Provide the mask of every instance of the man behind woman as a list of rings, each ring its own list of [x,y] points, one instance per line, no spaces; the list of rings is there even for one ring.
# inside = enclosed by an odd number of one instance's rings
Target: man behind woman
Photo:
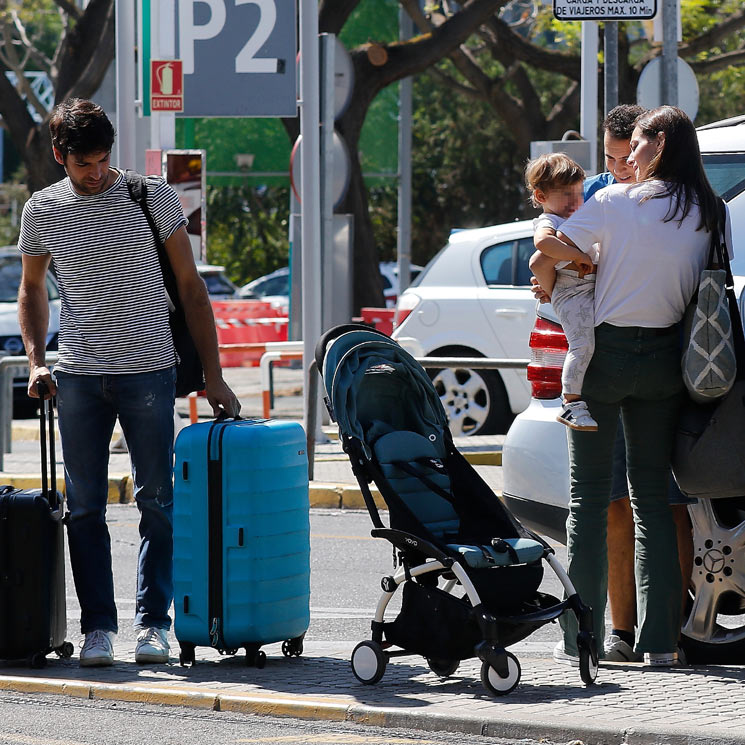
[[[676,107],[664,106],[641,115],[632,134],[630,159],[638,184],[616,184],[600,191],[562,225],[555,240],[587,252],[596,242],[601,247],[595,294],[595,351],[586,373],[582,394],[599,425],[597,433],[569,429],[571,491],[569,519],[567,523],[569,574],[584,601],[593,607],[596,641],[603,640],[607,580],[606,527],[616,423],[620,412],[626,439],[631,504],[635,522],[635,566],[638,620],[635,647],[649,665],[675,665],[680,623],[680,576],[674,525],[667,501],[667,482],[675,425],[683,394],[680,366],[679,322],[695,290],[706,259],[711,232],[718,229],[716,198],[705,176],[694,127],[686,115]],[[576,623],[567,617],[564,627],[564,651],[576,656]]]

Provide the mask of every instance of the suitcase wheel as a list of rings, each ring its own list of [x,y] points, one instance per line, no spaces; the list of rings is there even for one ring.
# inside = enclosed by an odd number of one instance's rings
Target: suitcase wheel
[[[297,638],[291,639],[283,642],[281,648],[282,652],[285,657],[299,657],[302,653],[304,648],[303,645],[303,636]]]
[[[256,647],[246,647],[246,665],[255,667],[262,670],[265,667],[267,658],[265,652]]]
[[[181,649],[179,656],[179,662],[181,666],[194,665],[195,663],[195,645],[184,643],[180,645]]]
[[[46,654],[40,652],[32,655],[29,659],[29,664],[31,668],[36,669],[40,669],[46,667],[47,661]]]
[[[72,643],[66,640],[62,645],[54,650],[58,657],[63,659],[67,659],[71,658],[74,652],[74,647]]]

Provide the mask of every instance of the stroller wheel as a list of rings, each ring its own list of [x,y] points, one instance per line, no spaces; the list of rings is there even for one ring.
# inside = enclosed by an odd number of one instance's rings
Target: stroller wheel
[[[432,658],[427,658],[426,660],[429,667],[438,677],[446,678],[455,673],[459,666],[460,662],[459,660],[436,659]]]
[[[358,644],[352,652],[351,663],[353,672],[356,678],[363,684],[370,685],[376,684],[384,675],[387,663],[387,657],[379,644],[373,641],[363,641]]]
[[[512,653],[506,652],[508,667],[508,672],[507,677],[503,678],[499,674],[488,662],[484,661],[481,668],[481,681],[487,691],[496,696],[506,695],[512,691],[518,685],[521,675],[521,668],[518,660]]]
[[[598,658],[596,649],[592,637],[586,637],[581,634],[578,637],[579,669],[581,679],[586,686],[594,684],[598,673]]]

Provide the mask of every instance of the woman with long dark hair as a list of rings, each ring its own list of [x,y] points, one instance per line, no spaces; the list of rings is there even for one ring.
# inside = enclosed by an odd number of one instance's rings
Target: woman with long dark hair
[[[560,227],[559,239],[584,251],[597,242],[600,248],[595,295],[595,352],[584,379],[582,394],[598,423],[598,432],[569,431],[571,494],[567,526],[569,574],[582,599],[593,608],[595,637],[599,647],[603,639],[607,581],[606,526],[611,480],[612,450],[620,411],[625,433],[630,494],[635,524],[635,571],[637,590],[636,653],[644,653],[648,665],[676,665],[680,620],[681,581],[674,524],[667,498],[670,460],[679,409],[685,393],[681,374],[680,322],[695,291],[707,259],[711,232],[718,229],[717,199],[705,175],[694,127],[686,114],[676,107],[664,106],[642,114],[635,124],[628,163],[634,167],[638,183],[612,185],[600,191]],[[554,652],[555,658],[570,662],[577,656],[576,623],[570,620],[564,625],[564,639]]]

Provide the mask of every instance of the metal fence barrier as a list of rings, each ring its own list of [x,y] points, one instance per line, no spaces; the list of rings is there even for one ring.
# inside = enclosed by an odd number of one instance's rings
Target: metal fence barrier
[[[463,368],[472,369],[525,369],[531,360],[525,359],[467,358],[449,357],[422,357],[414,359],[426,369],[438,369],[442,368],[459,369]],[[308,366],[307,388],[308,392],[307,399],[306,423],[307,431],[307,450],[309,469],[309,479],[314,479],[314,462],[318,416],[317,408],[319,373],[315,360]]]
[[[11,453],[12,439],[13,397],[13,381],[14,377],[28,376],[29,371],[28,358],[24,356],[5,356],[0,359],[0,471],[4,470],[4,453]],[[46,364],[51,368],[58,358],[57,353],[46,353]]]

